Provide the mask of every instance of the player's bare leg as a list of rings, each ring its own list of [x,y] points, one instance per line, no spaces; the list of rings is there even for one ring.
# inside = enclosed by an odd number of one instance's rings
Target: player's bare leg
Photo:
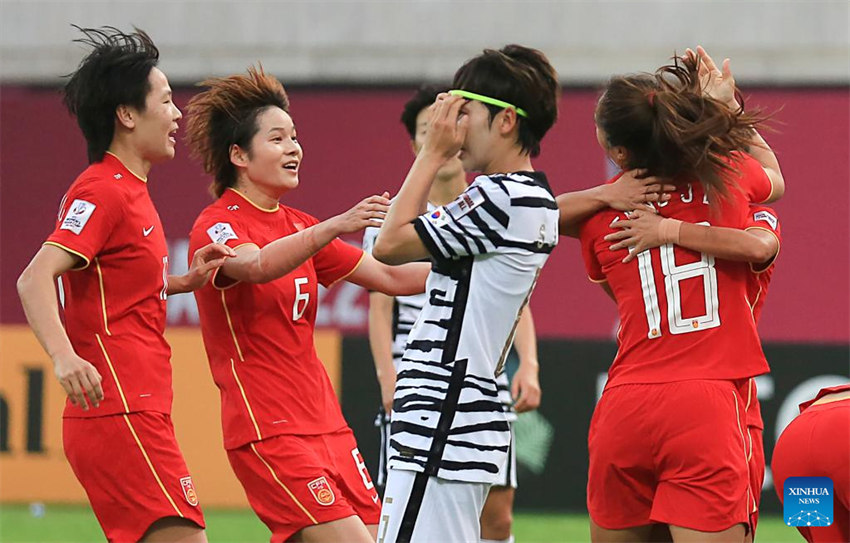
[[[147,543],[207,543],[206,535],[204,530],[196,524],[190,520],[178,517],[166,517],[156,521],[150,526],[145,534],[140,541]]]
[[[307,527],[294,534],[290,541],[309,543],[327,543],[343,541],[354,543],[374,543],[376,539],[377,526],[372,533],[358,516],[353,515],[342,519]]]
[[[378,528],[379,526],[378,524],[374,524],[372,525],[366,525],[366,527],[372,537],[372,541],[377,541]]]
[[[746,528],[744,524],[738,524],[719,532],[705,532],[670,525],[670,532],[675,543],[743,543],[746,535]]]
[[[594,543],[625,543],[648,542],[652,541],[653,528],[653,524],[624,529],[614,530],[599,527],[591,518],[590,523],[590,529],[591,541]]]
[[[515,492],[514,488],[507,486],[491,486],[480,517],[481,535],[481,540],[498,541],[506,541],[511,537],[512,523],[513,519],[512,514]]]

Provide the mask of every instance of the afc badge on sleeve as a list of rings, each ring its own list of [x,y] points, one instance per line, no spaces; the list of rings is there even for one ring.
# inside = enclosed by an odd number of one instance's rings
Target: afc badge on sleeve
[[[79,199],[75,199],[69,207],[64,219],[59,229],[69,230],[75,234],[79,235],[91,216],[96,207],[94,203]]]
[[[191,477],[187,476],[180,479],[181,487],[183,491],[184,496],[186,500],[189,505],[194,506],[198,506],[199,502]]]
[[[220,244],[225,242],[230,239],[238,239],[238,237],[235,233],[230,223],[222,223],[220,222],[207,229],[207,232],[212,241]]]
[[[766,211],[762,210],[755,213],[753,217],[754,221],[760,221],[767,222],[773,230],[776,230],[778,221],[776,217],[772,214]]]
[[[323,476],[308,483],[308,488],[316,500],[320,505],[327,506],[332,505],[335,501],[335,497],[333,491],[325,477]]]

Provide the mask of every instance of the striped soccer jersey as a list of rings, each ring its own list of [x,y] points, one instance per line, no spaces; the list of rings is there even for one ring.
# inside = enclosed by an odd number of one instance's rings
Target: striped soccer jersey
[[[392,330],[393,343],[392,348],[393,363],[396,371],[404,351],[408,336],[418,316],[425,304],[426,298],[425,293],[405,296],[396,296],[394,300]],[[362,245],[364,252],[371,254],[380,229],[376,227],[369,227],[364,230]],[[428,202],[427,211],[432,212],[437,208]]]
[[[506,414],[498,396],[496,380],[513,339],[518,316],[527,303],[540,272],[558,238],[558,209],[545,175],[537,171],[480,176],[454,201],[416,218],[414,227],[434,260],[426,286],[426,303],[411,331],[403,357],[399,365],[392,420],[390,469],[411,470],[450,480],[492,484],[507,458],[510,435]]]
[[[398,372],[398,367],[404,352],[410,332],[418,317],[425,305],[427,298],[425,293],[405,296],[396,296],[394,300],[392,330],[392,353],[394,369]],[[513,408],[513,399],[510,392],[510,382],[506,373],[502,372],[497,377],[496,381],[498,389],[499,400],[502,404],[509,422],[515,421],[517,416]],[[362,247],[365,252],[371,254],[380,229],[376,227],[369,227],[364,230]],[[427,210],[429,214],[438,208],[428,201]]]

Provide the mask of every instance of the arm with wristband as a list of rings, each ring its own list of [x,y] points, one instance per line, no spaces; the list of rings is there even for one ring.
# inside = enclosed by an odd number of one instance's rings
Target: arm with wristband
[[[623,260],[624,264],[631,261],[640,253],[646,250],[670,243],[727,260],[749,262],[755,264],[762,264],[770,261],[778,253],[779,247],[778,239],[768,231],[759,229],[742,230],[735,228],[699,225],[670,218],[663,218],[649,210],[636,210],[630,214],[630,218],[613,222],[610,226],[620,230],[605,236],[604,240],[613,242],[611,250],[629,249],[629,253]]]

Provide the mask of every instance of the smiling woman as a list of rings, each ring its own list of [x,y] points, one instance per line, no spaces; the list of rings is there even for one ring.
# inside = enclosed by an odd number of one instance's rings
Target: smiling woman
[[[289,100],[279,80],[251,67],[246,74],[204,81],[205,90],[189,101],[188,143],[213,178],[212,191],[219,198],[199,215],[190,234],[190,249],[212,241],[229,245],[237,254],[206,288],[196,293],[204,342],[215,384],[221,389],[224,439],[229,460],[255,512],[272,532],[272,542],[296,538],[315,541],[374,541],[380,508],[376,491],[313,343],[318,283],[327,286],[342,279],[392,295],[422,292],[429,265],[423,262],[392,269],[336,237],[376,225],[388,207],[387,194],[368,197],[347,212],[322,222],[303,212],[279,204],[279,200],[296,187],[303,154],[289,110]]]
[[[200,247],[186,276],[169,275],[166,239],[158,214],[148,193],[147,177],[152,165],[174,158],[175,132],[182,114],[174,104],[166,75],[156,67],[160,53],[148,35],[139,29],[129,35],[110,27],[100,29],[80,29],[85,36],[78,41],[92,48],[67,83],[63,99],[85,135],[90,165],[74,182],[63,197],[55,229],[18,279],[18,290],[28,321],[42,346],[52,359],[55,373],[68,396],[63,418],[64,451],[109,541],[135,541],[143,538],[206,542],[199,501],[176,440],[170,416],[172,396],[170,349],[164,338],[167,294],[190,291],[202,285],[233,250],[213,243]],[[65,328],[60,320],[54,281],[63,275]],[[115,491],[116,484],[133,492]]]

